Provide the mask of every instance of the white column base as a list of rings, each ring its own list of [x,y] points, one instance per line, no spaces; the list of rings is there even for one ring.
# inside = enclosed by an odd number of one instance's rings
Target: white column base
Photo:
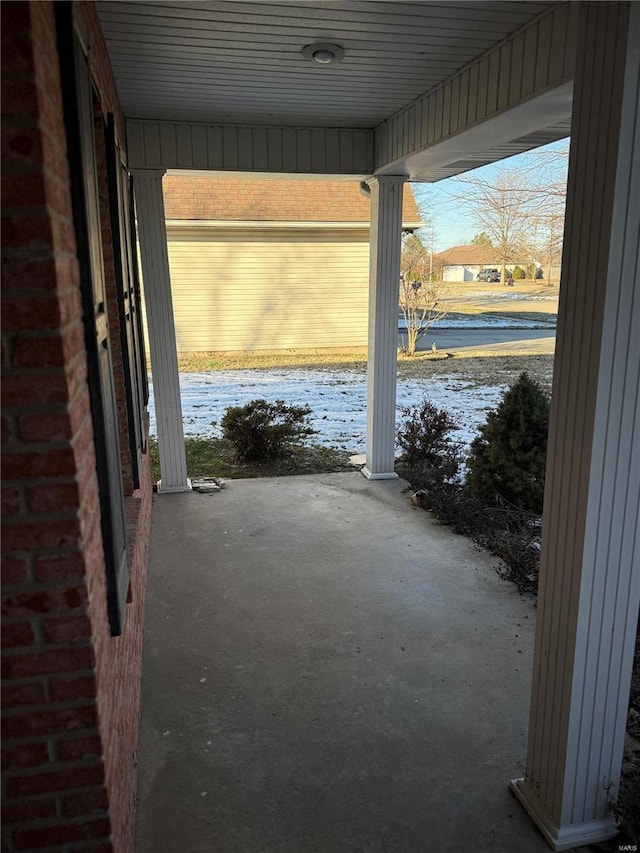
[[[361,469],[365,478],[372,480],[394,479],[399,476],[394,472],[372,472],[365,466]]]
[[[613,817],[573,824],[560,827],[541,802],[526,779],[511,780],[510,789],[525,809],[542,834],[553,851],[566,851],[576,847],[599,843],[612,839],[619,833]]]
[[[172,486],[170,485],[166,487],[162,485],[162,480],[159,480],[157,484],[157,493],[160,494],[177,493],[184,492],[192,490],[192,486],[191,479],[187,477],[186,484],[180,484]]]

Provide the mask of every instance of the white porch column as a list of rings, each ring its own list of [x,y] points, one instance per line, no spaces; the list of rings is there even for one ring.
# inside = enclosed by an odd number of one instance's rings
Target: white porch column
[[[616,834],[610,806],[618,794],[640,593],[640,275],[638,249],[640,226],[640,4],[582,2],[576,75],[564,253],[546,485],[542,560],[526,776],[511,786],[555,851],[601,841]]]
[[[189,490],[190,484],[187,477],[176,341],[169,268],[162,186],[163,170],[134,170],[134,184],[147,319],[151,357],[161,474],[161,479],[158,485],[158,492],[177,492]]]
[[[368,374],[366,463],[362,473],[369,479],[395,478],[394,462],[399,283],[402,225],[402,209],[404,177],[382,176],[370,180],[371,206],[368,343]]]

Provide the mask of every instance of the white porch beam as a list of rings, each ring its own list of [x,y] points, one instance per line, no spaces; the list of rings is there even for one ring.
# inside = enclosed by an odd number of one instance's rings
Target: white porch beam
[[[551,6],[444,82],[430,90],[376,127],[374,149],[376,174],[407,174],[413,180],[437,180],[567,136],[571,104],[571,83],[574,73],[577,27],[577,3],[569,2]]]
[[[511,786],[555,851],[611,839],[617,830],[610,806],[618,795],[640,594],[640,307],[640,273],[638,251],[640,216],[640,7],[637,3],[580,3],[580,52],[577,69],[567,203],[567,216],[548,456],[542,556],[528,754],[525,777]]]
[[[161,473],[161,479],[158,485],[158,492],[178,492],[190,490],[190,484],[187,475],[174,318],[171,289],[162,187],[163,170],[133,170],[138,227],[152,370]]]
[[[161,121],[129,119],[127,123],[128,158],[131,168],[150,169],[177,169],[229,171],[253,173],[315,174],[357,177],[363,178],[373,173],[373,130],[271,126],[237,126],[208,123]]]
[[[370,179],[371,205],[368,349],[366,462],[363,472],[368,479],[388,479],[396,476],[394,469],[398,314],[403,192],[404,177],[387,176]]]

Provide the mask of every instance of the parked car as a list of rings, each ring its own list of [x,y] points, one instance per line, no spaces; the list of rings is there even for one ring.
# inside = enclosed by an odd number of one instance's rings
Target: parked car
[[[478,281],[491,282],[500,282],[500,273],[498,269],[492,268],[487,269],[483,269],[478,273],[477,278]]]

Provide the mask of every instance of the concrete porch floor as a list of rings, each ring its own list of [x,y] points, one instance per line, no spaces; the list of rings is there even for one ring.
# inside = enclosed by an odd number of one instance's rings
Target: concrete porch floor
[[[411,507],[404,481],[368,481],[358,473],[232,481],[222,493],[157,495],[154,506],[144,654],[139,761],[137,853],[482,853],[541,853],[549,848],[507,789],[509,780],[522,774],[526,741],[535,607],[495,574],[496,560]]]

